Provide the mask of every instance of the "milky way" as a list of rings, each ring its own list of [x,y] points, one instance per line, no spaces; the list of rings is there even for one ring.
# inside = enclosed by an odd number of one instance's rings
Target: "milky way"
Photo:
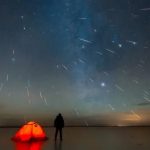
[[[55,0],[36,0],[7,0],[0,3],[0,84],[0,125],[19,125],[25,121],[32,120],[40,122],[44,125],[52,124],[52,120],[57,113],[61,112],[66,120],[66,125],[115,125],[119,126],[130,125],[148,125],[150,122],[150,79],[149,75],[150,71],[150,32],[149,28],[150,24],[150,4],[149,0],[130,0],[126,1],[108,0],[59,0],[59,2]]]

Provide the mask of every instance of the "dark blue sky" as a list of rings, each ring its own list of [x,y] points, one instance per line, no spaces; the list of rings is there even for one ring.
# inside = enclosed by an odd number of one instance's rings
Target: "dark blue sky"
[[[6,0],[0,3],[0,92],[1,118],[2,118],[1,125],[19,124],[25,120],[35,120],[48,123],[48,119],[53,117],[58,112],[62,112],[68,120],[68,124],[76,124],[69,119],[76,120],[76,123],[83,124],[112,124],[120,125],[137,124],[149,124],[150,84],[149,78],[150,68],[150,39],[150,4],[149,0],[127,0],[129,1],[105,0],[44,0]]]

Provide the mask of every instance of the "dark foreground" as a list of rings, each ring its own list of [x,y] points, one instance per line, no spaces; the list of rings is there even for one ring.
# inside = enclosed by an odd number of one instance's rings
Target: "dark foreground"
[[[47,135],[49,138],[49,140],[45,142],[29,143],[15,143],[10,140],[11,136],[18,130],[15,128],[1,128],[0,131],[0,149],[5,150],[149,150],[150,148],[150,127],[91,127],[87,128],[81,127],[73,127],[71,128],[65,128],[64,131],[64,140],[61,142],[54,142],[54,129],[52,128],[46,128]]]

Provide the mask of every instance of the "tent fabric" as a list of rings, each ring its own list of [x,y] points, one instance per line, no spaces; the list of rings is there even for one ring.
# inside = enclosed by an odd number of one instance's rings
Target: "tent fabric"
[[[18,131],[12,138],[12,140],[19,141],[32,141],[45,140],[47,139],[46,135],[44,131],[40,125],[35,122],[28,122],[28,123],[22,126]]]

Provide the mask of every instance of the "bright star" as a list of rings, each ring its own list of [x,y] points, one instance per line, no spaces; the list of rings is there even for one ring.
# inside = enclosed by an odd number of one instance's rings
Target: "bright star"
[[[101,84],[101,87],[105,87],[106,85],[103,81]]]

